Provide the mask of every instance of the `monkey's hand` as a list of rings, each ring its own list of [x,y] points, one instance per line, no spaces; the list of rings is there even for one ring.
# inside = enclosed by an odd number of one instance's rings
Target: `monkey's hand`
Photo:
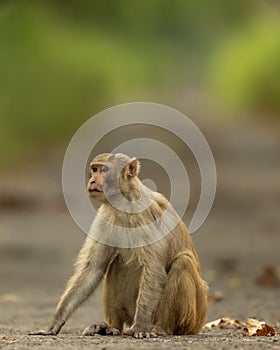
[[[125,329],[123,332],[124,335],[128,335],[139,339],[148,338],[152,338],[157,337],[157,335],[150,327],[137,325],[133,325],[129,328]]]
[[[65,323],[65,321],[60,321],[51,326],[48,330],[40,330],[33,332],[28,333],[28,335],[36,335],[49,336],[53,336],[57,335]]]
[[[85,329],[82,334],[86,336],[92,336],[96,334],[103,335],[110,335],[115,336],[120,335],[120,331],[117,329],[112,327],[105,322],[99,322],[101,323],[97,323],[90,326]]]

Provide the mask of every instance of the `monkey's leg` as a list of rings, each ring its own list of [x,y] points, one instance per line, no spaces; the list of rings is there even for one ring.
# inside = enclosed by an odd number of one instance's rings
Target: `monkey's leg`
[[[163,329],[169,334],[196,334],[202,329],[205,319],[208,307],[207,296],[207,284],[202,278],[197,270],[193,254],[186,252],[174,260],[169,271],[166,285],[163,291],[163,294],[158,306],[155,319],[155,326],[158,326]]]
[[[139,292],[136,304],[136,310],[132,326],[122,332],[127,335],[130,335],[136,338],[145,338],[154,337],[158,335],[152,330],[151,324],[153,316],[155,312],[160,299],[162,294],[163,288],[165,284],[166,280],[166,273],[164,269],[159,268],[160,263],[156,261],[150,262],[144,266],[140,282]]]
[[[111,281],[107,276],[104,286],[104,294],[103,299],[105,318],[106,322],[102,322],[92,325],[88,327],[84,330],[83,335],[91,336],[96,334],[105,335],[120,335],[121,331],[122,331],[124,322],[128,320],[128,315],[123,305],[123,295],[116,294],[116,290],[118,287],[116,281],[114,280]]]

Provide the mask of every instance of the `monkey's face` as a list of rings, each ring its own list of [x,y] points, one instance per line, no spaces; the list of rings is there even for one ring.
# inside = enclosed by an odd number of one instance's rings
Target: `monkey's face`
[[[89,196],[103,202],[109,200],[113,196],[120,192],[123,185],[123,171],[118,167],[114,164],[110,163],[101,163],[93,162],[90,167],[90,178],[88,182],[87,189]]]
[[[135,159],[131,159],[127,156],[120,154],[110,154],[106,153],[98,156],[91,162],[90,167],[90,178],[88,182],[87,189],[90,196],[104,202],[114,196],[122,194],[127,190],[127,186],[130,181],[137,175],[139,168],[139,162]]]
[[[95,198],[101,200],[101,201],[105,199],[103,184],[104,186],[104,182],[106,182],[106,178],[111,169],[108,165],[102,162],[92,162],[90,166],[90,176],[87,187],[87,190],[89,194],[92,198]]]
[[[106,153],[98,156],[91,162],[90,167],[90,178],[88,182],[87,189],[90,196],[91,197],[103,202],[109,200],[111,196],[115,194],[119,188],[118,184],[119,174],[120,176],[119,168],[119,164],[114,161],[114,156]]]

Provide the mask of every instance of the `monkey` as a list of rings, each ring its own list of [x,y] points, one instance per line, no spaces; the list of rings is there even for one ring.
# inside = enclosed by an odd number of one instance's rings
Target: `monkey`
[[[162,194],[153,191],[144,185],[139,178],[140,164],[139,160],[120,153],[115,154],[103,153],[94,158],[90,165],[87,189],[89,197],[97,200],[101,203],[89,233],[75,263],[75,271],[58,303],[51,326],[46,330],[36,331],[31,335],[57,335],[74,310],[92,294],[104,277],[103,305],[105,316],[105,322],[94,324],[86,328],[82,334],[87,336],[96,334],[107,335],[124,335],[140,338],[156,337],[162,335],[174,335],[197,334],[203,327],[208,307],[207,294],[208,285],[202,277],[199,259],[187,228],[170,203]],[[167,212],[165,222],[160,222]]]

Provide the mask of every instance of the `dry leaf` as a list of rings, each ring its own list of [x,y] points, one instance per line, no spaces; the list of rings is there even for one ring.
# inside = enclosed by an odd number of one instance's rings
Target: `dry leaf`
[[[213,329],[211,328],[218,327],[220,324],[222,319],[221,318],[207,323],[204,325],[204,328],[209,329]]]
[[[276,333],[276,329],[271,326],[267,324],[263,321],[259,321],[255,319],[251,318],[248,318],[246,322],[243,322],[239,320],[235,320],[227,317],[223,317],[213,321],[206,324],[205,324],[204,328],[209,329],[213,329],[211,328],[217,327],[221,329],[226,328],[230,328],[235,327],[233,328],[243,329],[245,335],[254,336],[274,336]]]
[[[259,277],[256,279],[256,283],[262,286],[271,287],[275,287],[280,286],[280,279],[279,275],[275,266],[265,266],[263,270]]]
[[[245,324],[244,329],[250,336],[273,336],[276,334],[276,330],[271,326],[267,324],[263,321],[259,321],[255,319],[251,318],[248,318]]]
[[[206,324],[205,324],[204,328],[206,328],[211,329],[215,327],[224,328],[230,327],[241,328],[244,326],[244,323],[238,320],[235,320],[227,317],[223,317],[213,321]]]

